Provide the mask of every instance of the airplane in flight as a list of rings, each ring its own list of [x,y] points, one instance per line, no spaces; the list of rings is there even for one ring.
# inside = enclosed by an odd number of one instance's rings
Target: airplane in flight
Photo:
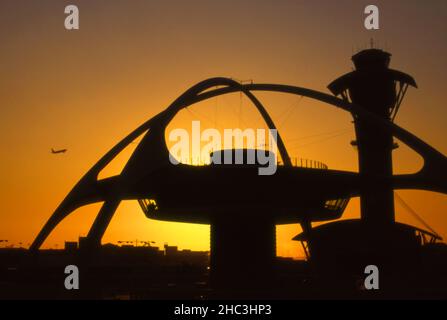
[[[51,153],[54,154],[58,154],[67,152],[67,149],[53,150],[55,149],[51,148]]]

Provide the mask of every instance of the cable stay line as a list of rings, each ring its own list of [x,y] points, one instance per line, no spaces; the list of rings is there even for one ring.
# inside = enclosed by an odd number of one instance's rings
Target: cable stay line
[[[324,139],[319,139],[319,140],[308,143],[301,145],[291,147],[295,149],[297,149],[307,147],[311,145],[322,143],[335,138],[345,135],[350,132],[344,132],[337,134],[328,137],[322,138]]]
[[[304,97],[305,96],[300,96],[298,100],[291,103],[291,105],[287,108],[285,112],[283,112],[279,118],[279,127],[282,127],[291,116],[300,104]]]
[[[217,120],[218,119],[214,120],[208,117],[201,114],[200,114],[196,111],[191,110],[189,107],[184,108],[189,112],[191,116],[192,116],[200,121],[203,119],[207,121],[213,128],[217,124]]]
[[[419,222],[426,228],[432,232],[434,234],[439,237],[441,236],[432,228],[428,224],[416,211],[412,208],[411,207],[408,203],[404,201],[400,195],[396,192],[394,192],[394,194],[395,198],[400,205],[408,212]]]
[[[300,137],[289,139],[288,138],[288,142],[295,143],[302,141],[300,140],[305,140],[322,136],[330,135],[335,134],[342,133],[352,130],[349,128],[346,128],[342,129],[330,131],[314,134]]]

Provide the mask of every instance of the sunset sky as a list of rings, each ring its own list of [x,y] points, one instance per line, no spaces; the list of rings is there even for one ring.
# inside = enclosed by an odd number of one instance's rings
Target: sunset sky
[[[420,88],[409,90],[396,120],[397,124],[417,135],[441,152],[447,154],[446,98],[447,88],[447,1],[440,0],[365,1],[361,0],[267,1],[180,1],[131,0],[41,1],[3,0],[0,4],[0,151],[0,239],[8,239],[10,244],[28,246],[60,202],[87,170],[116,143],[142,123],[160,112],[189,87],[206,78],[220,76],[252,80],[258,83],[281,83],[311,88],[328,93],[327,85],[336,78],[352,70],[351,54],[368,47],[372,37],[376,46],[392,53],[391,67],[413,75]],[[357,154],[350,144],[354,137],[350,114],[327,105],[295,96],[266,93],[256,93],[276,122],[292,157],[314,159],[325,163],[332,169],[357,171]],[[166,243],[196,250],[209,250],[209,227],[147,220],[136,201],[122,203],[104,236],[103,243],[121,240],[150,240],[161,246]],[[264,124],[247,100],[237,93],[207,101],[181,112],[168,128],[190,128],[192,120],[201,120],[204,125],[220,129],[238,127],[265,128]],[[398,191],[399,195],[443,237],[447,237],[447,199],[445,195],[419,191]],[[74,240],[87,233],[100,204],[79,209],[62,222],[45,243],[43,247],[62,247],[65,240]],[[299,257],[303,255],[299,245],[290,239],[301,231],[298,225],[278,227],[278,255]],[[421,158],[401,143],[394,155],[395,173],[416,172],[422,165]],[[367,4],[377,4],[380,10],[380,31],[368,31],[363,27],[364,9]],[[64,27],[64,7],[69,4],[77,4],[80,11],[80,31],[67,31]],[[421,227],[420,223],[396,203],[397,220]],[[117,174],[132,150],[127,151],[100,176]],[[358,199],[352,199],[343,218],[359,217]],[[68,148],[66,155],[52,155],[50,148]]]

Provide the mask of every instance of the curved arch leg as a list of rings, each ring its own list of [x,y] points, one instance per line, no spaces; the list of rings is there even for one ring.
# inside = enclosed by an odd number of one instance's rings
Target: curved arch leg
[[[101,244],[101,240],[113,216],[121,201],[118,199],[111,199],[113,200],[108,200],[104,202],[87,236],[87,241],[86,245],[90,248],[99,248]]]
[[[393,176],[394,188],[414,188],[447,193],[447,175],[444,170],[447,160],[445,156],[423,141],[404,129],[391,122],[383,120],[359,106],[345,101],[328,94],[309,89],[292,86],[269,84],[254,84],[242,85],[231,79],[223,78],[212,78],[199,83],[188,90],[173,102],[167,109],[144,123],[118,143],[95,164],[84,176],[73,189],[44,226],[30,248],[32,250],[38,249],[50,233],[57,225],[61,221],[76,208],[86,204],[102,201],[106,197],[105,201],[88,235],[88,239],[94,244],[99,245],[102,237],[120,201],[109,194],[105,196],[97,191],[98,182],[97,178],[100,171],[109,163],[128,145],[136,138],[153,127],[159,127],[155,130],[156,136],[151,139],[161,139],[154,145],[161,146],[159,142],[164,140],[163,131],[178,111],[192,104],[220,95],[240,91],[246,94],[259,110],[270,127],[275,128],[272,120],[259,101],[250,91],[265,91],[289,93],[307,97],[335,106],[354,114],[364,117],[366,121],[376,124],[385,130],[390,130],[394,136],[406,144],[424,158],[424,168],[416,174]],[[148,172],[146,160],[147,150],[139,150],[149,145],[144,144],[138,147],[138,151],[131,157],[143,155],[142,160],[137,161],[139,165],[137,170],[127,169],[123,177],[128,180],[136,177],[132,173],[136,172],[139,177]],[[278,148],[286,163],[289,158],[287,152],[278,133]],[[215,86],[222,86],[226,87],[212,90],[207,90]],[[168,152],[165,144],[163,152]],[[304,229],[309,227],[303,224]]]
[[[75,209],[68,209],[64,206],[60,205],[46,223],[37,236],[31,245],[29,249],[31,251],[37,251],[42,245],[49,235],[59,223]]]

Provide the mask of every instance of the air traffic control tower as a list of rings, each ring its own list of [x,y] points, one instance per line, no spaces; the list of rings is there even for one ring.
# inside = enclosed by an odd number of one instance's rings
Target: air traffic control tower
[[[360,115],[352,113],[354,121],[356,140],[351,143],[358,149],[360,213],[360,219],[335,221],[312,229],[311,233],[302,233],[293,240],[306,241],[314,264],[326,272],[329,265],[332,272],[356,272],[373,261],[382,266],[396,266],[405,261],[413,260],[420,247],[414,227],[395,222],[392,152],[398,146],[393,140],[393,135],[388,126],[380,126],[377,122],[393,122],[409,86],[417,87],[415,81],[410,75],[389,68],[391,54],[382,50],[370,48],[355,54],[352,58],[356,70],[342,76],[329,84],[328,88],[335,96],[339,96],[348,103],[352,103],[365,109]]]
[[[394,143],[391,132],[378,128],[367,119],[354,116],[356,140],[351,143],[358,148],[359,173],[364,180],[360,194],[361,204],[361,218],[366,225],[374,229],[378,228],[383,229],[395,222],[394,209],[394,199],[392,183],[393,170],[392,165],[392,151],[398,145]],[[378,49],[370,49],[359,52],[352,57],[355,66],[355,70],[333,81],[328,87],[333,94],[341,97],[345,100],[363,107],[376,116],[389,121],[393,121],[398,111],[407,90],[408,86],[416,87],[415,81],[410,75],[389,68],[391,54]]]

